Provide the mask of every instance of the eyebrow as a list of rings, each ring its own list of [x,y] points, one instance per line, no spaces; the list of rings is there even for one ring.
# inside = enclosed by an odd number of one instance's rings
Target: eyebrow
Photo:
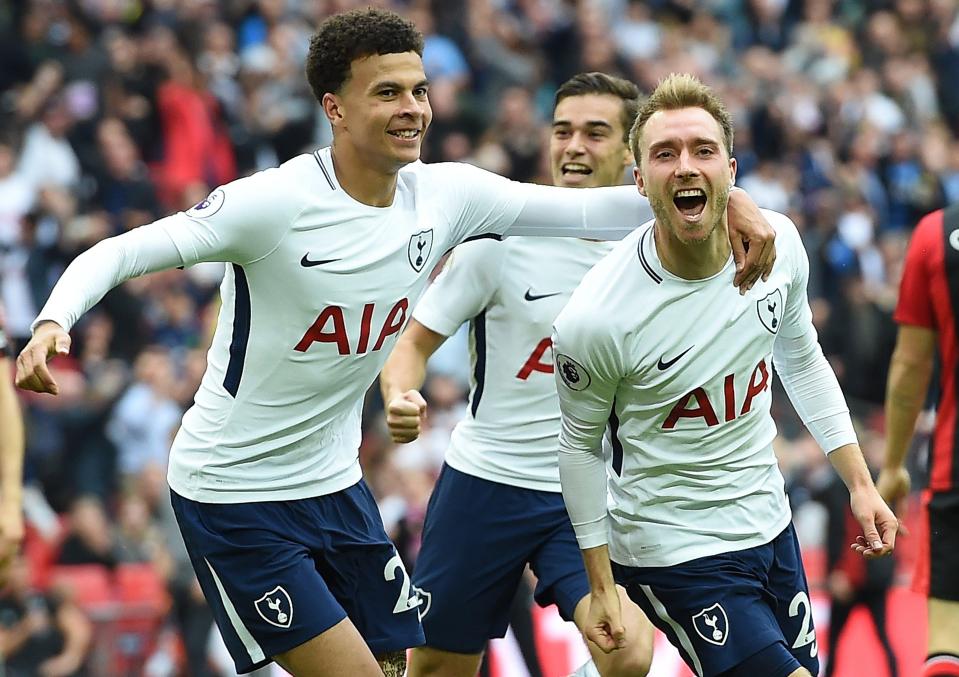
[[[586,127],[603,127],[612,130],[612,126],[608,122],[601,120],[594,120],[592,121],[587,121],[585,124]],[[554,120],[551,127],[572,126],[571,122],[567,120]]]
[[[405,87],[400,83],[395,81],[381,81],[373,84],[372,89],[374,91],[388,88],[401,90]],[[423,79],[414,84],[410,89],[415,89],[429,86],[429,80]]]
[[[695,146],[703,146],[703,145],[719,147],[720,146],[720,142],[714,139],[704,137],[700,137],[693,140],[692,145]],[[650,145],[648,150],[653,151],[660,148],[676,146],[676,139],[669,139]]]

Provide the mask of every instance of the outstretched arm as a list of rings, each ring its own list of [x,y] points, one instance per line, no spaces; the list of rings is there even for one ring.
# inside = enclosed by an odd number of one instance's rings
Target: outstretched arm
[[[447,192],[454,203],[459,241],[494,233],[505,236],[560,236],[602,240],[619,240],[654,217],[649,201],[632,185],[578,189],[516,182],[478,168],[458,163],[439,163],[431,168],[441,173],[437,180],[448,181]],[[729,226],[737,270],[735,284],[745,291],[761,277],[768,276],[775,260],[775,233],[752,199],[741,189],[733,189],[728,206]]]
[[[46,366],[48,361],[58,354],[68,354],[70,346],[69,328],[111,289],[129,279],[147,273],[185,264],[161,220],[100,242],[76,258],[67,268],[57,283],[34,325],[34,334],[17,359],[16,385],[22,389],[57,395],[59,388]]]
[[[288,231],[296,201],[279,199],[285,189],[281,175],[267,171],[220,187],[193,209],[166,217],[100,242],[76,258],[64,272],[34,323],[34,335],[18,359],[17,384],[24,389],[56,394],[59,389],[46,368],[46,361],[56,354],[69,352],[69,332],[75,322],[110,290],[125,281],[151,272],[209,261],[229,262],[242,265],[256,261],[272,252]],[[39,331],[46,320],[53,324]]]

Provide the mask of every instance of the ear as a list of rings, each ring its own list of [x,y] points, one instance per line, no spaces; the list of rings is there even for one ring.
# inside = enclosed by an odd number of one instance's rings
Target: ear
[[[735,158],[730,158],[730,176],[731,174],[730,185],[731,187],[735,185],[736,176],[737,172],[737,162]]]
[[[342,125],[344,121],[344,117],[340,99],[335,94],[327,92],[322,97],[321,103],[324,113],[329,121],[331,126],[335,128]]]
[[[646,193],[645,186],[645,182],[643,178],[639,167],[637,166],[633,168],[633,174],[634,180],[638,189],[639,193],[645,197],[648,197]]]

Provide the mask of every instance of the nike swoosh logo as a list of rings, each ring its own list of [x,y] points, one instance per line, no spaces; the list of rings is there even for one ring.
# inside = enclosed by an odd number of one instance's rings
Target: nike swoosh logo
[[[308,253],[302,257],[300,262],[301,266],[306,267],[312,267],[337,261],[340,259],[316,260],[312,260],[308,258]]]
[[[561,292],[557,292],[553,293],[536,295],[532,294],[530,287],[526,292],[524,297],[526,301],[533,301],[551,297],[561,294]]]
[[[664,361],[662,357],[658,360],[657,366],[660,371],[665,370],[669,368],[678,361],[690,351],[694,346],[691,346],[674,358],[668,361]]]

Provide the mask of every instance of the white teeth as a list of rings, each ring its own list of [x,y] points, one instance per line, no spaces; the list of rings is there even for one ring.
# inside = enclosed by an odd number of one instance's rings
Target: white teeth
[[[700,189],[689,189],[678,191],[674,196],[678,198],[685,197],[700,197],[705,195],[704,191]]]
[[[571,172],[584,173],[592,171],[588,166],[582,164],[576,163],[563,164],[562,169],[564,171]]]
[[[389,133],[400,138],[407,139],[411,139],[416,138],[419,134],[419,130],[394,130]]]

